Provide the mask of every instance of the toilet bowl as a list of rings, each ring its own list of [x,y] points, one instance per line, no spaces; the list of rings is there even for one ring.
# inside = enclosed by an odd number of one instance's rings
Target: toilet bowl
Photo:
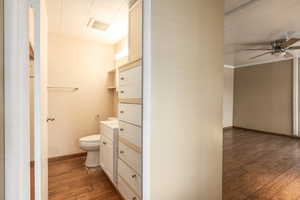
[[[85,164],[86,166],[87,167],[92,168],[90,167],[95,167],[99,166],[99,157],[100,145],[101,135],[97,134],[99,135],[92,135],[80,138],[79,141],[80,148],[85,151],[87,151],[87,156]]]

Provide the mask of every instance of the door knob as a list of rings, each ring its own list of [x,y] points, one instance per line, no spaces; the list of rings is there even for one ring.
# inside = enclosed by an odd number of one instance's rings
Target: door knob
[[[55,118],[47,118],[46,122],[47,120],[47,122],[51,122],[55,121]]]
[[[130,176],[133,178],[134,178],[138,177],[135,175]]]

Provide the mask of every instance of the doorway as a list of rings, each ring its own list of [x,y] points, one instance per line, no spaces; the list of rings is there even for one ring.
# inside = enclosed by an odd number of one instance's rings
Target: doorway
[[[142,61],[142,0],[137,0],[128,2],[122,0],[110,1],[102,0],[78,2],[70,1],[50,1],[41,1],[40,5],[33,4],[33,12],[29,13],[33,20],[34,34],[31,44],[33,52],[30,79],[31,97],[30,95],[32,129],[31,134],[34,147],[31,156],[35,168],[34,173],[35,195],[31,194],[36,199],[53,199],[67,196],[77,198],[119,198],[142,199]],[[57,19],[57,10],[63,14]]]

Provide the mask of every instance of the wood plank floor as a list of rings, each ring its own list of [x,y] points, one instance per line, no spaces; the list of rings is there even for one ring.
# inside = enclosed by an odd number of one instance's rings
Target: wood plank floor
[[[279,136],[268,135],[252,131],[247,131],[239,129],[230,129],[224,131],[223,183],[223,200],[300,200],[300,140]]]
[[[84,157],[80,157],[61,161],[53,162],[49,162],[49,200],[122,200],[121,198],[102,170],[87,170],[84,165]]]
[[[239,129],[231,129],[224,131],[223,186],[223,200],[300,200],[300,140],[279,136],[268,135],[252,131],[247,131]],[[103,171],[92,172],[88,173],[84,166],[84,158],[82,157],[63,161],[49,162],[49,200],[122,200],[105,175]]]

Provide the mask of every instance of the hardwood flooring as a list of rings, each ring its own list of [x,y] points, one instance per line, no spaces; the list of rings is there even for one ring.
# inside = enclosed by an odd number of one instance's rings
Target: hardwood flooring
[[[61,161],[49,162],[49,178],[48,182],[49,192],[49,200],[122,200],[121,198],[107,177],[102,170],[87,170],[84,165],[84,157],[79,157]]]
[[[247,131],[239,129],[229,129],[224,131],[223,182],[223,200],[300,200],[300,139],[295,139],[279,136],[264,134],[253,131]],[[49,162],[49,200],[122,200],[105,175],[103,171],[88,172],[84,166],[84,156],[63,161]]]
[[[239,129],[230,129],[224,131],[223,180],[223,200],[300,200],[300,140],[286,137],[264,134],[253,131],[247,131]]]

